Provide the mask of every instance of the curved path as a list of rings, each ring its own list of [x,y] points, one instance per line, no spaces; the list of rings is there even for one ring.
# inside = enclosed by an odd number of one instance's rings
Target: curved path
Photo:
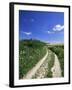
[[[55,55],[55,60],[54,65],[51,70],[53,75],[53,77],[61,77],[61,70],[60,63],[56,54]]]
[[[22,78],[24,79],[30,79],[34,76],[36,72],[40,67],[46,59],[48,55],[48,50],[46,54],[40,61],[39,59],[39,62],[34,66],[36,67],[34,67],[27,73],[25,77]]]

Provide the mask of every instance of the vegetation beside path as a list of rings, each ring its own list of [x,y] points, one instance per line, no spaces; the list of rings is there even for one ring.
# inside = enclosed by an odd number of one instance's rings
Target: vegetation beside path
[[[62,76],[64,76],[64,45],[48,45],[45,43],[38,40],[34,40],[30,39],[31,40],[23,40],[19,41],[19,79],[21,79],[26,75],[28,71],[32,69],[39,61],[40,60],[44,57],[48,49],[48,58],[47,56],[48,62],[48,73],[46,77],[49,78],[53,77],[52,76],[52,73],[51,68],[53,67],[55,58],[55,54],[56,54],[59,60],[62,73]]]
[[[45,45],[46,44],[38,40],[23,40],[19,42],[19,77],[20,79],[23,78],[24,75],[26,75],[26,73],[34,67],[38,62],[41,58],[43,58],[47,51]]]
[[[57,55],[59,60],[62,73],[62,77],[64,77],[64,45],[55,45],[47,47]]]
[[[48,50],[48,72],[47,77],[50,78],[52,77],[52,73],[51,68],[53,67],[54,63],[55,56],[53,52],[50,50]]]

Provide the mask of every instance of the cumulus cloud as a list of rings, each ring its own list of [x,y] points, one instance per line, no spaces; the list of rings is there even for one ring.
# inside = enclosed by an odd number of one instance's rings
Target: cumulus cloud
[[[62,31],[64,29],[64,25],[56,24],[58,25],[54,26],[53,31]]]
[[[23,32],[24,34],[29,36],[30,35],[33,33],[29,32]]]

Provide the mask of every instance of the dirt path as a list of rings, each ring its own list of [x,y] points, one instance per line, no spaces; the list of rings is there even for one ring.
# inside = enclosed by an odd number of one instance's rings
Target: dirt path
[[[48,50],[46,54],[35,66],[36,67],[34,67],[27,73],[25,77],[22,78],[24,79],[30,79],[34,76],[36,72],[44,62],[46,59],[48,55]]]
[[[55,55],[55,60],[54,65],[51,70],[53,74],[53,77],[61,77],[61,70],[60,63],[56,54]]]

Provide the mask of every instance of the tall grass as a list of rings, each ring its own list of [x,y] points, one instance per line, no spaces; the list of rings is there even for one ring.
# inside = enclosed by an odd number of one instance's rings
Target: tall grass
[[[64,45],[59,46],[61,45],[57,45],[55,46],[49,46],[48,48],[55,53],[58,57],[60,64],[62,72],[62,76],[64,77]]]
[[[20,41],[19,44],[19,77],[20,79],[24,77],[22,76],[25,76],[28,71],[34,67],[41,58],[43,58],[43,57],[46,53],[46,48],[44,43],[36,40],[23,40],[25,41]]]

